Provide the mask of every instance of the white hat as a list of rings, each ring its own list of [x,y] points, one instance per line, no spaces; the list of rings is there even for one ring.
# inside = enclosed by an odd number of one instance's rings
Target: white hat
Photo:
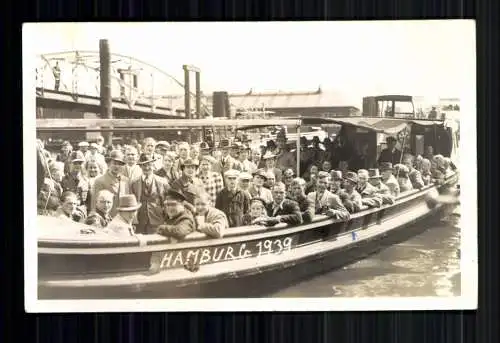
[[[224,174],[225,177],[232,178],[238,178],[238,177],[240,173],[238,170],[231,169],[231,170],[226,171]]]
[[[89,143],[85,141],[83,141],[79,143],[78,146],[81,147],[88,147],[89,145]]]
[[[252,175],[250,175],[250,174],[246,172],[243,172],[239,174],[239,179],[242,180],[250,180],[252,179]]]

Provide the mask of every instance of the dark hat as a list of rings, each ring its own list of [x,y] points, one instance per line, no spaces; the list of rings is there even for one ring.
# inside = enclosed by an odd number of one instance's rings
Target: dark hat
[[[233,149],[238,149],[238,150],[242,148],[243,146],[240,142],[236,141],[234,142],[233,143],[231,147]]]
[[[182,163],[182,167],[189,166],[194,166],[198,167],[199,165],[199,161],[196,159],[187,159]]]
[[[259,176],[265,179],[266,181],[267,179],[267,173],[262,169],[258,169],[252,173],[252,176]]]
[[[85,158],[83,152],[79,151],[73,151],[70,156],[70,159],[72,163],[75,162],[85,162],[86,159]]]
[[[127,194],[129,195],[124,195],[119,197],[119,203],[117,209],[120,211],[135,211],[141,207],[141,203],[138,203],[136,197],[132,194]]]
[[[186,201],[186,200],[185,196],[181,193],[173,189],[169,189],[166,193],[166,197],[165,195],[166,200],[170,200],[169,199],[181,202]]]
[[[358,176],[355,172],[349,171],[349,173],[348,171],[344,177],[344,180],[349,181],[356,184],[358,181]]]
[[[391,141],[396,142],[397,140],[395,137],[391,136],[390,136],[386,138],[386,142],[390,142]]]
[[[230,141],[227,139],[221,139],[220,141],[219,148],[229,148],[230,146]]]
[[[201,142],[200,145],[200,150],[209,150],[210,148],[208,144],[209,143],[203,142]]]
[[[381,178],[381,176],[379,171],[380,170],[376,168],[372,168],[368,170],[369,176],[369,178]]]
[[[107,162],[111,161],[111,160],[125,164],[124,160],[124,156],[122,151],[120,150],[113,150],[108,154],[110,155],[106,158]]]
[[[266,207],[266,203],[264,199],[257,197],[251,199],[251,203],[253,202],[257,202],[261,203],[264,207]]]
[[[379,168],[382,171],[389,170],[393,170],[393,166],[391,162],[381,162]]]
[[[142,153],[144,154],[141,154],[137,163],[139,165],[143,165],[148,163],[152,163],[156,161],[158,159],[155,159],[152,155],[146,154]]]

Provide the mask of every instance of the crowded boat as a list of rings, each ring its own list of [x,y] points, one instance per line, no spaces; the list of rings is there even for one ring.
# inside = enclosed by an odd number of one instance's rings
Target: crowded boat
[[[158,234],[176,242],[196,232],[205,234],[207,238],[220,238],[235,228],[248,225],[263,225],[270,228],[280,223],[295,225],[311,222],[315,216],[323,215],[346,222],[353,213],[392,204],[409,191],[421,189],[427,185],[440,183],[457,169],[450,158],[442,155],[431,145],[426,145],[423,154],[416,154],[402,144],[400,137],[387,135],[385,145],[376,158],[369,155],[368,143],[358,144],[341,134],[321,140],[316,136],[310,141],[304,137],[300,137],[300,153],[297,154],[295,142],[289,142],[283,130],[273,139],[253,149],[251,142],[237,137],[233,139],[223,138],[216,144],[210,145],[203,141],[192,143],[180,141],[166,141],[148,137],[140,141],[123,137],[121,143],[106,145],[101,135],[93,141],[62,142],[59,151],[49,152],[38,139],[39,167],[38,214],[84,224],[80,234],[90,235],[102,232],[115,237]]]

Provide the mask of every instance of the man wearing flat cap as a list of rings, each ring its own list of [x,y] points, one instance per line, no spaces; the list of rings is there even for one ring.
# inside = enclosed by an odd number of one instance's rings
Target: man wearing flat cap
[[[185,142],[179,142],[177,145],[177,153],[178,157],[174,164],[172,168],[174,175],[175,179],[180,178],[182,174],[182,170],[183,166],[188,159],[191,161],[190,156],[189,158],[190,151],[190,147],[189,143]]]
[[[164,218],[164,223],[157,227],[157,233],[163,236],[170,238],[172,243],[174,243],[178,240],[181,240],[189,234],[195,231],[196,228],[193,213],[184,206],[186,199],[183,194],[171,188],[165,195],[164,208],[165,217]]]
[[[250,205],[250,197],[248,193],[237,188],[237,180],[239,175],[239,171],[231,169],[224,174],[225,178],[225,188],[217,195],[215,207],[224,212],[227,216],[230,228],[231,227],[243,226],[243,215],[248,212]]]
[[[241,145],[239,148],[239,152],[238,157],[236,163],[235,161],[234,169],[238,170],[241,172],[251,173],[257,169],[257,167],[254,163],[249,160],[249,152],[251,151],[249,147],[245,145]]]
[[[90,207],[90,184],[89,180],[82,172],[82,168],[85,161],[84,154],[80,151],[76,151],[71,154],[70,158],[71,162],[71,170],[68,174],[63,177],[61,184],[63,191],[70,191],[76,194],[79,203],[80,209],[87,213],[87,211]]]
[[[129,180],[123,174],[123,168],[125,164],[123,153],[119,150],[112,150],[107,158],[108,168],[106,173],[96,178],[94,182],[93,193],[96,196],[101,190],[106,189],[114,194],[113,207],[110,213],[112,217],[116,215],[120,196],[122,196],[130,193],[129,188]],[[94,195],[91,200],[91,209],[95,210],[97,198]]]
[[[154,174],[154,166],[155,160],[147,155],[141,155],[137,164],[142,168],[142,176],[130,184],[130,192],[135,195],[138,201],[142,206],[138,211],[136,223],[136,232],[143,234],[151,234],[156,232],[157,226],[163,223],[163,204],[166,193],[170,187],[166,179]]]
[[[219,146],[219,150],[221,153],[220,160],[218,161],[220,166],[220,170],[221,174],[223,174],[227,171],[231,169],[234,169],[234,165],[236,161],[231,155],[230,152],[230,141],[227,139],[222,139],[220,142]],[[217,171],[216,169],[213,170]]]
[[[394,137],[390,136],[386,138],[387,148],[382,150],[378,159],[378,163],[380,166],[380,163],[385,162],[389,162],[393,164],[393,165],[399,163],[401,159],[402,154],[401,150],[397,149],[396,147],[397,143],[397,139]]]
[[[356,187],[356,191],[361,195],[362,199],[362,204],[371,208],[376,207],[380,207],[382,204],[382,199],[379,195],[376,188],[369,183],[369,174],[368,170],[364,169],[360,169],[358,172],[358,182]]]
[[[155,170],[159,170],[163,165],[163,159],[166,153],[170,151],[170,144],[166,141],[158,141],[156,144],[155,149],[156,157],[157,157],[156,161],[154,165],[155,166]],[[162,158],[157,158],[160,157]]]
[[[205,191],[204,186],[202,182],[196,175],[199,164],[198,160],[186,159],[181,166],[181,176],[171,183],[171,188],[182,194],[186,198],[186,202],[185,206],[195,214],[194,202],[195,198],[199,195]]]

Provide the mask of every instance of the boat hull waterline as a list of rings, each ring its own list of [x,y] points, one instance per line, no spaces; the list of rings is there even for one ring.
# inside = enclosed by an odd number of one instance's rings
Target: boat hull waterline
[[[355,214],[347,223],[321,217],[312,223],[281,229],[264,229],[256,233],[230,237],[218,240],[206,240],[165,245],[152,241],[137,247],[98,248],[76,247],[61,243],[39,244],[39,270],[38,299],[90,299],[167,298],[253,297],[262,296],[290,285],[303,278],[337,268],[401,240],[407,239],[424,230],[426,225],[417,226],[412,224],[440,212],[446,205],[431,201],[455,185],[459,175],[453,175],[441,186],[429,186],[420,191],[414,191],[398,200],[396,204]],[[121,267],[128,268],[118,272]]]

